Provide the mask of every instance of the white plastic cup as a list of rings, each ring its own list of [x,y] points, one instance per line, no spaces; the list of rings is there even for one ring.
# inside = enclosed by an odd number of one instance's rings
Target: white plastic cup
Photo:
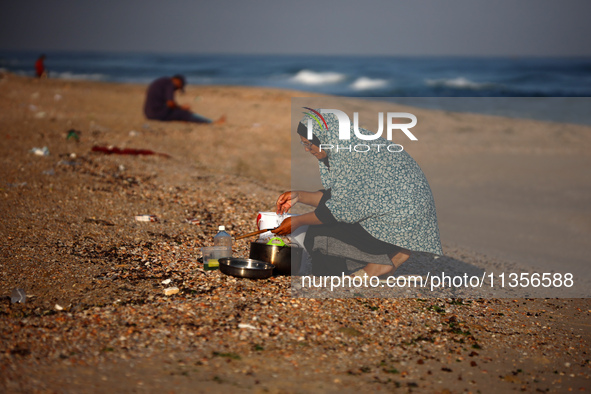
[[[297,216],[292,214],[287,214],[279,215],[274,212],[259,212],[256,221],[258,230],[271,229],[277,228],[287,217]],[[271,232],[272,231],[268,231],[259,235],[259,242],[267,241],[276,235]]]

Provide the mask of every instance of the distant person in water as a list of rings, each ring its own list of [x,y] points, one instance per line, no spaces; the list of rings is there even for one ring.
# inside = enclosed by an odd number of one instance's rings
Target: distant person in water
[[[225,122],[225,115],[215,121],[207,118],[195,113],[191,112],[188,105],[179,105],[174,99],[174,93],[178,90],[184,92],[184,88],[186,84],[185,76],[176,74],[172,77],[162,77],[152,82],[147,89],[146,99],[144,107],[145,116],[149,119],[165,121],[183,121],[210,124],[220,124]]]
[[[35,73],[37,78],[43,78],[47,77],[47,73],[44,65],[44,61],[46,58],[46,54],[41,54],[35,63]]]

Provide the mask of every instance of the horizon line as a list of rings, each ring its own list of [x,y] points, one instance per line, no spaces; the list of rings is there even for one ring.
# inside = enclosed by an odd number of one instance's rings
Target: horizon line
[[[591,58],[591,54],[520,54],[382,54],[355,54],[337,53],[333,54],[319,53],[278,53],[218,52],[194,52],[172,51],[152,51],[108,50],[70,49],[20,49],[0,48],[0,52],[29,53],[66,53],[71,54],[75,53],[88,54],[135,55],[156,55],[179,56],[272,56],[299,57],[299,56],[328,57],[367,57],[416,58]]]

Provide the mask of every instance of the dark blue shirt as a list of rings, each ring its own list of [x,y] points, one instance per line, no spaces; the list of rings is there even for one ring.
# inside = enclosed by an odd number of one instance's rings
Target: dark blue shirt
[[[173,83],[171,77],[162,77],[152,82],[147,89],[146,99],[144,109],[145,116],[149,119],[165,119],[170,110],[167,105],[167,101],[174,100],[175,85]]]

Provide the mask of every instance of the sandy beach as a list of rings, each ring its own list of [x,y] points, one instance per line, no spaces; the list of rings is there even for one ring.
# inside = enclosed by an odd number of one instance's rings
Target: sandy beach
[[[249,87],[189,86],[179,101],[210,119],[226,114],[227,123],[213,126],[147,121],[141,112],[146,86],[140,85],[32,79],[4,73],[0,77],[1,198],[0,321],[0,386],[2,392],[360,392],[561,392],[590,390],[591,303],[588,298],[558,298],[553,292],[541,298],[379,298],[362,297],[319,299],[293,297],[291,278],[279,277],[256,281],[233,278],[216,271],[204,272],[198,262],[200,247],[210,245],[219,225],[225,225],[233,236],[255,230],[256,212],[272,210],[278,194],[293,187],[318,188],[315,163],[292,148],[292,98],[314,96],[301,92]],[[421,119],[415,130],[421,143],[404,145],[426,173],[434,194],[446,263],[456,261],[479,270],[526,268],[531,271],[573,273],[583,296],[589,297],[588,245],[591,238],[591,154],[591,127],[399,107]],[[94,146],[152,150],[154,155],[109,155],[91,151]],[[249,239],[235,242],[234,256],[248,257]],[[14,288],[26,290],[26,303],[10,303]],[[362,119],[371,119],[373,106],[355,103]],[[419,258],[402,266],[410,274],[422,267]],[[137,222],[135,215],[157,215],[158,222]],[[36,155],[31,149],[47,147],[48,155]],[[164,295],[168,287],[178,287],[178,294]]]

